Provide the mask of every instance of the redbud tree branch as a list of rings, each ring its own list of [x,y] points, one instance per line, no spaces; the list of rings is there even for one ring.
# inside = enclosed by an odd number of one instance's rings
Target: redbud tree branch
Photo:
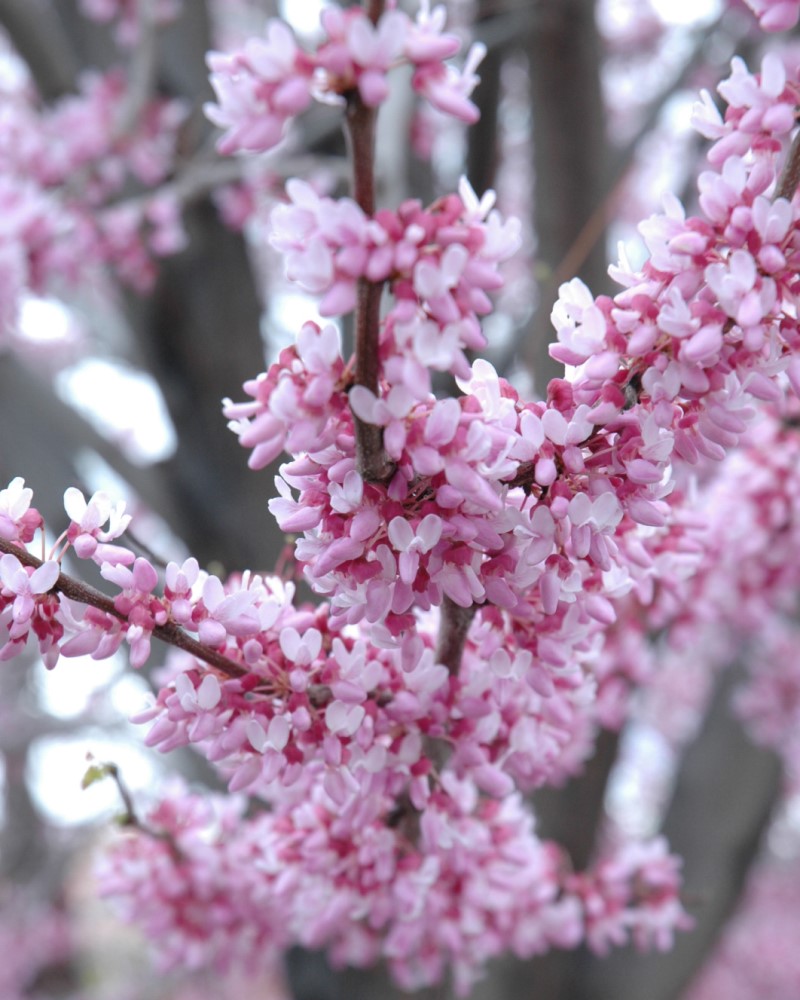
[[[346,120],[353,174],[353,195],[360,208],[370,217],[375,213],[375,185],[374,154],[377,111],[364,103],[357,89],[347,95]],[[362,278],[358,280],[355,319],[355,384],[363,385],[377,396],[379,391],[379,337],[381,286]],[[446,666],[452,676],[458,673],[469,627],[476,610],[475,606],[464,610],[445,597],[442,605],[436,654],[436,660]],[[385,482],[392,474],[392,466],[384,450],[381,428],[362,421],[354,414],[358,471],[367,482]],[[385,8],[385,0],[365,0],[365,10],[372,23],[376,24]]]
[[[247,676],[248,672],[244,667],[215,650],[194,639],[174,623],[154,626],[152,634],[157,638],[192,655],[213,667],[222,674],[231,678],[239,678]],[[51,590],[80,603],[91,606],[127,624],[128,619],[125,614],[117,610],[112,599],[95,588],[76,580],[61,572]],[[25,549],[0,538],[0,552],[12,554],[25,566],[36,568],[42,565],[42,561]]]
[[[353,198],[366,215],[372,216],[375,211],[375,186],[374,155],[377,109],[366,106],[357,88],[346,94],[346,123],[353,174]],[[378,345],[382,286],[362,278],[358,279],[355,318],[355,367],[354,382],[367,388],[377,396],[379,391],[379,354]],[[367,482],[385,482],[391,474],[392,467],[384,451],[381,427],[363,422],[354,414],[358,471]],[[367,15],[373,24],[377,23],[385,7],[385,0],[367,0],[365,6]]]
[[[167,644],[186,652],[214,668],[215,672],[229,679],[241,679],[252,675],[250,670],[216,650],[193,638],[173,621],[153,628],[152,635]],[[95,588],[61,572],[50,592],[60,593],[76,602],[94,607],[128,625],[128,617],[116,608],[113,599]],[[0,552],[14,555],[21,564],[35,569],[42,565],[42,561],[23,548],[0,538]],[[331,688],[324,684],[310,684],[308,690],[308,697],[313,707],[322,708],[333,699]],[[384,705],[391,701],[391,693],[377,690],[368,694],[377,704]],[[261,693],[280,696],[281,692],[276,688],[272,689],[268,681],[259,686]]]

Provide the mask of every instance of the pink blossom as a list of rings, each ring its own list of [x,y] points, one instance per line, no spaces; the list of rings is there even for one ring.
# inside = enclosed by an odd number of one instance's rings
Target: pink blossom
[[[53,587],[60,572],[59,563],[53,560],[44,563],[29,573],[16,557],[10,554],[5,554],[0,559],[0,573],[5,591],[15,595],[12,607],[12,617],[16,627],[29,622],[34,610],[36,597],[46,593]]]
[[[647,843],[628,842],[622,845],[616,853],[602,859],[589,876],[578,876],[576,888],[584,903],[587,925],[587,940],[592,950],[600,954],[606,954],[610,945],[621,945],[631,936],[638,948],[654,946],[665,951],[671,946],[675,930],[689,929],[693,923],[683,909],[678,898],[678,860],[667,853],[666,843],[660,837]]]
[[[168,612],[163,602],[153,594],[158,582],[158,574],[150,562],[142,557],[137,557],[131,567],[118,563],[102,562],[101,573],[104,578],[118,585],[122,592],[113,600],[117,611],[125,616],[129,624],[124,636],[131,648],[131,665],[137,667],[142,666],[150,654],[150,639],[155,626],[165,624],[168,618]]]
[[[559,289],[559,297],[551,317],[560,343],[565,349],[553,348],[550,353],[559,360],[569,364],[580,364],[592,355],[598,353],[604,347],[606,334],[606,319],[594,303],[594,299],[589,290],[579,279],[576,278]]]
[[[64,639],[60,648],[61,654],[67,657],[91,655],[93,659],[101,660],[112,656],[122,643],[124,636],[121,620],[92,607],[87,607],[62,598],[57,611],[57,618],[64,630]]]
[[[475,70],[485,51],[480,45],[474,45],[460,74],[442,62],[457,50],[460,42],[452,36],[443,35],[444,8],[437,7],[431,15],[428,4],[424,4],[415,23],[401,10],[390,8],[374,24],[360,7],[343,9],[332,3],[323,9],[321,20],[324,36],[314,52],[299,49],[290,28],[276,18],[268,21],[266,38],[250,38],[241,49],[230,54],[210,53],[208,60],[218,103],[206,105],[206,113],[213,123],[226,130],[218,145],[221,152],[266,151],[281,141],[287,121],[306,110],[312,98],[335,104],[356,90],[369,108],[378,106],[389,97],[388,71],[404,61],[415,67],[413,86],[437,108],[471,123],[477,119],[477,108],[468,98],[478,81]]]
[[[210,576],[205,579],[202,590],[202,599],[206,614],[199,623],[198,632],[201,641],[213,646],[223,643],[228,635],[245,636],[256,634],[259,629],[259,620],[255,609],[259,594],[255,589],[240,589],[227,594],[222,583],[217,577]]]
[[[469,98],[480,79],[475,72],[486,53],[486,47],[481,43],[473,43],[461,72],[440,63],[425,62],[417,67],[412,80],[412,85],[416,91],[424,96],[437,109],[453,116],[469,124],[474,124],[480,115],[476,106]]]
[[[366,106],[375,107],[387,99],[389,90],[385,76],[403,51],[409,21],[407,15],[397,10],[388,10],[382,14],[376,25],[372,24],[364,11],[357,9],[343,11],[335,5],[323,10],[321,20],[328,38],[316,53],[317,64],[325,73],[322,89],[340,93],[356,86]]]
[[[210,79],[219,103],[205,105],[205,112],[213,123],[227,130],[218,145],[222,153],[231,153],[241,150],[266,150],[278,144],[282,138],[286,121],[306,109],[311,99],[310,87],[313,64],[298,47],[291,31],[285,23],[273,18],[267,24],[266,39],[251,38],[240,52],[229,55],[214,52],[209,54]]]
[[[193,613],[193,604],[195,600],[195,585],[199,582],[200,576],[199,564],[195,558],[191,557],[180,566],[173,562],[168,563],[165,574],[164,596],[169,600],[171,617],[176,621],[182,624],[187,623],[191,620]]]
[[[67,536],[79,558],[92,558],[97,551],[98,543],[107,543],[123,534],[130,523],[131,516],[124,514],[125,502],[113,504],[110,497],[103,491],[95,493],[87,503],[82,493],[73,486],[66,490],[64,497],[64,506],[72,522],[68,531]],[[107,521],[109,525],[107,530],[101,530]]]
[[[31,629],[35,630],[46,665],[50,668],[54,666],[59,654],[58,643],[63,633],[60,623],[54,617],[56,601],[49,593],[55,584],[60,572],[60,564],[53,559],[45,562],[35,569],[23,566],[15,555],[6,553],[0,559],[0,660],[7,660],[17,655],[25,646]]]
[[[222,581],[191,560],[167,566],[163,595],[155,566],[124,547],[102,548],[125,519],[106,497],[67,492],[70,543],[102,564],[102,577],[118,587],[113,614],[79,610],[52,591],[56,562],[29,571],[13,554],[0,559],[0,625],[8,632],[3,658],[13,655],[32,627],[49,661],[58,653],[106,655],[127,639],[133,665],[143,664],[158,626],[198,635],[195,654],[174,653],[154,699],[137,720],[150,723],[147,743],[163,751],[192,744],[252,803],[223,807],[180,793],[145,814],[136,831],[113,851],[105,882],[172,965],[259,965],[275,946],[326,948],[334,961],[361,965],[384,958],[405,989],[430,985],[450,970],[464,994],[486,962],[508,950],[524,958],[584,940],[599,953],[626,942],[664,949],[689,922],[679,900],[679,864],[662,840],[614,845],[588,871],[572,872],[560,847],[539,841],[520,793],[569,779],[591,758],[599,725],[622,725],[634,690],[655,674],[674,686],[677,661],[716,665],[765,624],[773,635],[738,702],[757,737],[797,760],[794,634],[782,619],[798,589],[794,520],[786,498],[796,493],[795,403],[783,394],[784,374],[797,383],[795,202],[771,199],[798,92],[796,72],[769,58],[756,76],[737,61],[722,88],[730,103],[723,117],[705,107],[701,127],[715,140],[710,167],[700,178],[700,214],[690,217],[674,198],[642,230],[651,256],[637,269],[624,260],[612,271],[622,287],[613,297],[594,295],[577,280],[563,285],[553,315],[559,341],[553,353],[575,369],[549,383],[544,400],[526,400],[485,361],[468,362],[519,231],[465,184],[427,208],[413,200],[369,218],[354,201],[323,198],[311,185],[294,180],[273,216],[273,243],[286,254],[289,276],[320,297],[324,313],[346,313],[366,281],[384,287],[387,304],[377,335],[376,374],[358,385],[333,328],[307,323],[270,369],[245,385],[246,402],[225,402],[225,413],[257,468],[288,451],[271,508],[283,529],[297,533],[293,560],[320,603],[295,603],[293,586],[247,573]],[[416,86],[458,116],[472,116],[473,56],[460,78],[441,64],[453,45],[442,33],[443,10],[425,5],[415,24],[395,8],[374,26],[359,8],[326,8],[320,47],[307,54],[278,22],[232,56],[214,56],[219,104],[212,110],[231,149],[269,147],[313,96],[380,104],[393,62],[411,61]],[[115,106],[112,80],[62,115],[81,125],[82,143],[65,144],[52,171],[90,162],[107,144]],[[385,478],[369,477],[359,464],[359,420],[377,426],[390,468]],[[18,479],[0,497],[11,541],[25,540],[31,496]],[[40,228],[46,246],[57,245],[41,203],[11,196],[14,232]],[[463,395],[441,401],[431,392],[430,367],[456,374]],[[152,217],[167,245],[176,237],[174,205],[161,204]],[[136,212],[120,219],[120,260],[135,252]],[[691,688],[668,723],[678,732],[703,698]],[[102,202],[123,180],[98,180],[90,195]],[[657,630],[668,653],[661,671],[647,632]],[[692,514],[685,497],[694,490],[704,514]]]
[[[17,477],[11,481],[8,487],[0,491],[0,537],[7,541],[26,543],[32,540],[35,533],[43,524],[42,517],[36,509],[30,507],[34,491],[24,486],[24,479]]]
[[[443,34],[447,15],[445,4],[438,4],[431,10],[430,0],[420,0],[417,15],[414,22],[409,25],[408,33],[405,43],[405,52],[411,62],[418,64],[440,61],[453,55],[458,51],[460,44],[455,36]]]
[[[313,446],[322,449],[330,443],[336,427],[336,411],[346,407],[346,397],[336,386],[345,366],[340,355],[339,335],[332,325],[321,329],[315,324],[307,322],[299,332],[297,349],[286,349],[268,372],[245,384],[245,389],[253,401],[237,404],[225,399],[223,411],[243,445],[254,449],[250,462],[251,467],[260,468],[272,461],[285,447],[291,450],[310,450]]]

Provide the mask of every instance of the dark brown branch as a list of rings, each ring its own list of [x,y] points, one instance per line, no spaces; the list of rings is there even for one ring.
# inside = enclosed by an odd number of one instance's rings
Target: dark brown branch
[[[798,131],[793,141],[776,189],[775,198],[785,198],[791,202],[800,182],[800,131]]]
[[[365,105],[358,91],[354,90],[347,94],[346,125],[353,172],[353,198],[366,215],[372,216],[375,211],[375,187],[374,154],[377,111]],[[382,286],[361,278],[358,283],[355,317],[355,384],[364,386],[377,396],[379,391],[379,362],[378,345]],[[358,469],[364,479],[370,482],[385,482],[392,473],[392,466],[383,448],[382,428],[364,422],[354,415]],[[377,22],[386,6],[384,0],[369,0],[365,5],[366,12],[373,24]]]

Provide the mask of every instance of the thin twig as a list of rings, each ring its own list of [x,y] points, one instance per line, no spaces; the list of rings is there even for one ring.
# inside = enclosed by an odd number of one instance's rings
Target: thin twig
[[[120,824],[166,844],[176,864],[183,860],[184,854],[177,842],[176,838],[171,832],[154,828],[143,822],[137,814],[131,793],[121,776],[118,765],[112,762],[106,762],[92,765],[98,771],[100,775],[110,777],[114,782],[124,807],[125,812],[119,817]]]
[[[124,819],[123,820],[126,825],[131,825],[141,829],[142,825],[138,818],[131,793],[122,779],[117,764],[110,762],[100,765],[101,769],[105,771],[115,784],[125,809]]]

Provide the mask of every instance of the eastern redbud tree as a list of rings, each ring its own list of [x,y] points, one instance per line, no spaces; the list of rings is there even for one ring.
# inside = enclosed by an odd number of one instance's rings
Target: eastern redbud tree
[[[288,125],[317,101],[338,107],[348,140],[352,196],[334,199],[305,178],[291,178],[271,216],[271,243],[284,257],[287,277],[317,299],[325,323],[306,322],[268,370],[253,377],[223,411],[256,471],[284,456],[268,510],[292,541],[291,563],[315,600],[299,599],[293,581],[252,571],[221,578],[191,559],[162,566],[130,541],[131,517],[108,494],[65,491],[66,528],[44,523],[22,478],[0,491],[0,661],[14,659],[33,640],[49,669],[72,656],[109,657],[126,645],[134,670],[149,662],[154,637],[170,646],[159,689],[136,721],[147,725],[146,744],[164,752],[191,745],[223,777],[231,794],[212,796],[173,788],[154,806],[132,802],[114,765],[96,764],[86,778],[117,777],[124,795],[126,827],[101,861],[100,888],[146,934],[164,965],[259,971],[292,945],[325,951],[334,965],[365,966],[384,960],[401,988],[414,989],[451,979],[466,996],[490,959],[509,953],[522,959],[585,945],[600,956],[625,943],[665,950],[694,923],[681,897],[681,863],[663,838],[609,837],[587,865],[577,868],[561,844],[538,834],[529,792],[563,784],[592,758],[600,731],[620,729],[648,688],[665,716],[702,646],[704,678],[751,644],[750,676],[737,701],[757,740],[780,748],[792,777],[797,754],[796,604],[798,565],[800,335],[798,301],[800,143],[794,138],[800,94],[798,63],[769,53],[755,72],[738,59],[720,89],[724,112],[706,94],[694,113],[696,127],[711,144],[694,217],[674,198],[641,228],[648,260],[611,268],[618,293],[596,296],[577,278],[563,284],[553,310],[552,357],[567,368],[538,399],[525,399],[480,356],[503,266],[520,248],[520,224],[497,213],[493,191],[475,193],[466,181],[428,206],[416,200],[378,209],[374,160],[377,119],[393,87],[407,87],[443,114],[472,125],[481,45],[454,66],[460,42],[445,30],[445,8],[370,0],[362,6],[324,8],[317,47],[303,46],[279,18],[236,50],[208,55],[215,98],[205,113],[222,132],[217,149],[244,162],[281,144]],[[139,100],[133,82],[109,74],[34,127],[22,109],[2,124],[4,149],[30,181],[0,191],[7,217],[0,249],[3,320],[13,326],[19,293],[82,277],[88,259],[145,288],[158,256],[176,251],[185,240],[176,193],[114,208],[129,173],[153,188],[170,175],[186,108],[166,98]],[[119,44],[131,47],[177,4],[84,1],[86,16],[115,23]],[[793,27],[800,3],[750,0],[767,31]],[[69,189],[70,243],[49,199],[55,188]],[[101,593],[64,566],[92,562],[109,587]],[[343,354],[340,320],[351,316],[355,350]]]

